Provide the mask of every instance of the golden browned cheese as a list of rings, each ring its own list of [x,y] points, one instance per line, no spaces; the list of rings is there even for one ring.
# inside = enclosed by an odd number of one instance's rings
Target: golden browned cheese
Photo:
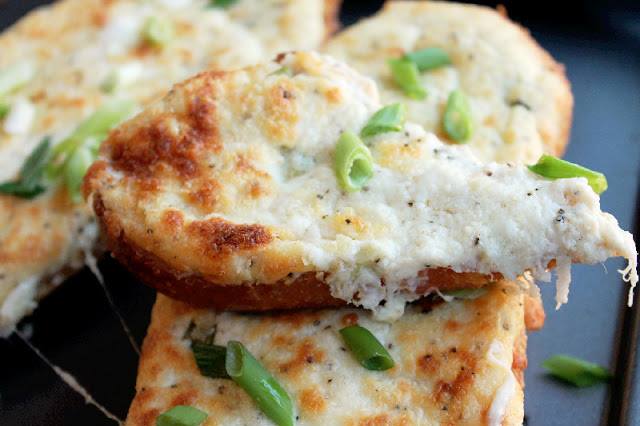
[[[151,325],[143,346],[135,397],[126,422],[128,426],[153,426],[158,415],[176,405],[190,405],[207,412],[208,418],[203,425],[267,425],[271,424],[242,389],[229,380],[207,378],[200,374],[190,349],[190,340],[212,337],[215,344],[223,345],[230,340],[241,341],[288,392],[295,406],[298,425],[518,425],[523,421],[523,393],[522,372],[526,366],[526,342],[523,308],[523,292],[513,283],[500,282],[488,287],[488,292],[477,299],[444,303],[424,311],[419,307],[411,307],[401,319],[392,324],[375,322],[366,311],[347,309],[324,310],[262,315],[248,315],[199,310],[159,295],[153,312]],[[356,323],[366,327],[385,345],[396,362],[396,366],[385,372],[368,371],[358,364],[346,348],[338,332],[341,328]]]
[[[542,153],[562,155],[568,142],[573,103],[573,97],[562,65],[557,63],[530,35],[527,30],[509,20],[504,13],[482,6],[458,3],[421,1],[388,1],[381,12],[346,29],[335,37],[325,46],[324,51],[348,63],[359,71],[375,79],[380,88],[382,103],[402,102],[407,105],[409,119],[422,125],[447,140],[442,128],[442,118],[449,93],[453,90],[461,90],[468,97],[473,117],[474,130],[468,145],[475,155],[484,161],[535,163]],[[419,80],[428,92],[426,99],[413,100],[403,94],[393,80],[387,61],[413,51],[434,47],[443,49],[451,58],[451,65],[420,73]]]
[[[79,123],[105,102],[115,98],[129,99],[142,107],[167,91],[172,84],[205,69],[241,67],[269,59],[281,51],[316,48],[336,27],[337,0],[314,0],[266,2],[251,0],[239,0],[227,9],[210,7],[209,0],[60,0],[51,5],[34,10],[0,35],[0,73],[17,63],[34,74],[24,85],[1,98],[10,106],[9,116],[0,120],[0,182],[14,178],[24,160],[43,137],[50,136],[54,145],[65,139]],[[71,203],[59,186],[31,201],[0,195],[0,333],[10,331],[15,322],[34,308],[38,299],[63,280],[69,273],[83,265],[85,253],[94,251],[98,235],[94,219],[87,205]],[[173,25],[173,38],[162,49],[147,42],[141,34],[145,23],[151,17],[167,20]],[[111,81],[114,86],[105,91],[105,83]]]
[[[175,86],[166,96],[112,132],[101,148],[101,156],[85,177],[85,188],[116,257],[149,284],[175,298],[216,309],[255,310],[335,306],[337,299],[376,311],[380,318],[393,319],[401,315],[404,304],[437,289],[474,288],[501,278],[514,279],[529,270],[534,279],[546,279],[549,267],[558,261],[558,304],[567,302],[571,262],[596,263],[614,255],[628,258],[630,271],[635,272],[636,252],[632,234],[619,228],[616,218],[600,210],[599,198],[584,178],[549,180],[531,172],[526,166],[481,162],[464,146],[447,144],[415,123],[405,122],[398,131],[385,132],[364,140],[372,157],[372,177],[361,191],[344,191],[336,174],[337,143],[345,131],[357,134],[380,107],[376,88],[371,80],[329,56],[303,51],[283,55],[263,65],[226,72],[205,72]]]

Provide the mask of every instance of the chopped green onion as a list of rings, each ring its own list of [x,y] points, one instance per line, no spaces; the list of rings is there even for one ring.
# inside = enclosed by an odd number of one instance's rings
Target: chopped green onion
[[[5,117],[6,117],[10,110],[10,105],[7,103],[0,101],[0,119],[2,119]]]
[[[172,22],[167,19],[153,16],[148,18],[143,27],[142,34],[146,41],[158,47],[162,47],[168,44],[174,36],[174,28]]]
[[[463,289],[448,291],[444,291],[440,292],[447,297],[452,297],[457,299],[472,300],[476,299],[482,296],[487,292],[486,288],[482,287],[483,288]]]
[[[213,378],[230,378],[226,371],[225,361],[226,355],[226,347],[198,341],[193,341],[191,347],[196,363],[202,375]]]
[[[219,8],[226,8],[232,5],[238,1],[236,0],[210,0],[209,5],[210,7]]]
[[[604,174],[589,169],[581,166],[555,157],[547,154],[543,154],[535,165],[528,166],[529,170],[537,174],[550,179],[566,178],[583,177],[587,179],[588,183],[597,194],[604,192],[608,188],[607,180]]]
[[[178,405],[159,415],[156,420],[156,426],[198,426],[204,422],[208,416],[206,413],[194,407],[181,405]]]
[[[49,158],[50,146],[50,139],[45,137],[32,152],[22,165],[18,179],[0,184],[0,193],[15,196],[22,198],[31,199],[42,193],[46,190],[43,180],[44,170]]]
[[[100,89],[105,93],[109,94],[114,92],[118,85],[119,81],[119,77],[117,72],[110,72],[100,85]]]
[[[229,341],[227,346],[226,363],[226,369],[231,379],[246,391],[266,416],[280,426],[289,426],[294,424],[294,412],[292,402],[288,394],[282,387],[247,350],[239,341]]]
[[[565,355],[556,355],[549,358],[543,362],[543,367],[549,371],[554,377],[561,379],[578,387],[587,387],[610,380],[613,376],[607,369],[599,365],[592,363],[573,357]]]
[[[54,178],[58,176],[63,172],[64,164],[68,157],[79,147],[89,141],[92,145],[103,141],[110,130],[125,119],[132,115],[136,107],[133,102],[126,100],[114,100],[106,103],[97,110],[77,127],[75,131],[59,144],[53,148],[53,156],[52,161],[49,165],[47,173],[50,178]]]
[[[286,66],[282,66],[273,72],[269,74],[269,76],[276,75],[286,75],[291,76],[292,74],[292,70],[290,67]]]
[[[353,325],[340,330],[340,333],[352,353],[362,366],[369,370],[383,371],[392,368],[395,364],[391,356],[384,347],[368,329],[357,325]]]
[[[391,59],[388,61],[394,81],[403,91],[406,96],[417,100],[421,100],[425,98],[427,93],[420,83],[418,67],[415,63],[402,57],[401,59]]]
[[[0,96],[3,96],[14,91],[30,81],[35,76],[35,69],[29,62],[19,62],[0,71]]]
[[[449,95],[443,118],[443,128],[446,134],[454,141],[458,143],[465,143],[470,139],[473,129],[472,117],[470,107],[466,97],[460,90],[454,90]]]
[[[377,111],[369,120],[361,131],[360,135],[363,137],[369,137],[380,133],[400,131],[405,121],[406,109],[404,105],[399,103],[393,103],[395,104],[388,105]]]
[[[339,185],[346,191],[351,192],[359,191],[373,175],[373,159],[369,150],[359,138],[354,134],[350,132],[343,132],[337,143],[334,155],[334,166]]]
[[[93,162],[95,158],[90,149],[85,146],[80,146],[71,154],[66,162],[65,161],[63,174],[65,185],[71,200],[77,203],[82,201],[81,190],[82,182],[85,174]]]
[[[410,52],[405,55],[405,58],[416,64],[419,71],[425,71],[434,69],[451,64],[450,56],[442,48],[432,47]]]

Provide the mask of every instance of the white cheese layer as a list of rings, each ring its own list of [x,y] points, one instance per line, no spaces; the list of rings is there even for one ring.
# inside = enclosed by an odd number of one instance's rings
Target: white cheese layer
[[[629,281],[636,283],[636,250],[632,235],[620,229],[614,216],[600,211],[599,198],[583,178],[549,180],[536,175],[523,166],[479,162],[466,147],[446,145],[417,125],[407,124],[402,132],[381,134],[368,142],[375,161],[375,173],[363,191],[345,194],[338,187],[333,168],[333,143],[300,143],[296,148],[297,156],[308,157],[303,174],[298,173],[298,161],[288,161],[287,156],[271,146],[262,166],[267,172],[281,166],[280,173],[271,173],[279,189],[253,209],[238,209],[224,215],[226,219],[239,223],[259,223],[281,230],[281,244],[294,246],[303,251],[306,263],[317,270],[329,272],[328,279],[334,296],[376,311],[383,318],[396,318],[402,314],[404,303],[417,297],[415,291],[425,281],[416,278],[421,269],[433,267],[449,267],[458,272],[502,273],[507,279],[513,279],[529,269],[537,279],[548,279],[548,263],[558,259],[560,278],[558,302],[565,303],[568,290],[567,262],[598,263],[612,256],[623,256],[629,260]]]

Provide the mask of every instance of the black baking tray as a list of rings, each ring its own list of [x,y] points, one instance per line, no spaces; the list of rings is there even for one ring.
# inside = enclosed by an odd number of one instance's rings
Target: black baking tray
[[[640,210],[637,206],[640,192],[640,11],[636,2],[514,2],[503,2],[514,19],[531,29],[533,35],[558,60],[566,65],[576,101],[571,141],[566,158],[606,173],[610,189],[601,198],[602,208],[617,216],[623,228],[634,230],[637,242],[640,229]],[[570,303],[555,312],[552,285],[541,285],[548,317],[544,329],[529,336],[529,367],[526,373],[525,421],[529,425],[640,425],[640,402],[637,391],[639,380],[636,359],[639,309],[637,302],[633,308],[626,308],[626,289],[616,271],[623,263],[614,259],[602,266],[574,267]],[[102,288],[90,272],[84,269],[43,301],[37,312],[22,323],[32,330],[31,342],[56,364],[73,373],[95,398],[123,419],[134,393],[137,358],[106,299]],[[0,425],[113,425],[94,408],[85,404],[82,398],[66,386],[16,335],[0,342]],[[109,291],[139,344],[143,339],[154,297],[153,291],[140,284],[110,258],[100,261]],[[612,384],[585,389],[570,388],[546,376],[540,365],[545,358],[556,353],[572,354],[610,367],[616,373]],[[48,2],[32,0],[0,0],[0,28],[5,28],[33,7]],[[346,0],[341,16],[343,23],[348,24],[378,9],[381,2]]]

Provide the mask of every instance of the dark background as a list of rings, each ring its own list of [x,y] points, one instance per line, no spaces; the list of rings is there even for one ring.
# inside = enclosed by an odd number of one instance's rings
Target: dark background
[[[637,206],[640,178],[640,1],[564,2],[557,0],[532,2],[516,1],[503,2],[512,18],[529,28],[536,39],[559,61],[565,63],[576,101],[571,143],[565,158],[606,173],[610,188],[601,198],[602,208],[616,215],[624,229],[634,229],[637,242],[640,211]],[[553,285],[542,285],[547,317],[545,329],[530,335],[525,409],[527,425],[557,425],[640,424],[640,403],[635,388],[640,379],[634,369],[637,346],[638,302],[632,309],[626,308],[626,289],[615,270],[624,266],[620,260],[606,262],[606,269],[599,266],[576,266],[573,270],[573,283],[570,303],[557,312],[553,310]],[[96,399],[123,419],[133,396],[137,358],[106,300],[102,289],[90,272],[84,270],[43,301],[36,313],[24,322],[33,328],[32,342],[55,363],[72,372]],[[0,425],[112,425],[93,407],[85,405],[81,397],[71,390],[15,335],[7,340],[0,340]],[[139,284],[108,257],[100,265],[114,299],[139,343],[143,338],[154,296],[152,291]],[[568,353],[608,366],[617,374],[612,384],[585,389],[570,388],[547,377],[540,366],[544,358],[557,353]],[[0,0],[0,28],[5,28],[33,7],[48,1],[22,0]],[[346,0],[341,16],[345,25],[374,12],[382,2]]]

